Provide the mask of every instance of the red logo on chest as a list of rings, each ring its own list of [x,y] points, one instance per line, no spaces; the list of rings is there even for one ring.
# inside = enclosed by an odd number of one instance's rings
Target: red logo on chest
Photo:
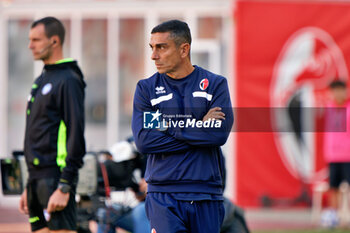
[[[199,85],[201,90],[206,90],[209,85],[209,80],[207,79],[202,79]]]

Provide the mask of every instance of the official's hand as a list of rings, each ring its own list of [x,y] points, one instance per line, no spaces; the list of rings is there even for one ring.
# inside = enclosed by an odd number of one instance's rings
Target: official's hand
[[[19,205],[19,209],[20,213],[24,214],[28,214],[27,198],[27,189],[25,189],[21,195]]]
[[[56,189],[52,195],[50,197],[47,208],[47,212],[50,213],[57,211],[61,211],[66,207],[69,200],[70,194],[68,193],[63,193],[60,189]]]
[[[220,110],[223,110],[219,107],[215,107],[211,109],[210,109],[207,114],[203,117],[203,121],[212,120],[225,120],[225,114]]]

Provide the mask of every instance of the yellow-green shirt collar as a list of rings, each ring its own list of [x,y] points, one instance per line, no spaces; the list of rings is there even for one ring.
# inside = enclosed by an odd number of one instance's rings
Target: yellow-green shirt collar
[[[72,58],[65,58],[60,60],[59,60],[55,62],[55,64],[59,64],[68,62],[72,62],[75,60]]]

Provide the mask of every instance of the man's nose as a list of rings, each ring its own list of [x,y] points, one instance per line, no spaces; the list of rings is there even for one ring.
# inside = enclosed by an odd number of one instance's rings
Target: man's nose
[[[151,55],[151,59],[154,60],[160,59],[159,58],[159,56],[156,50],[153,50]]]
[[[28,48],[31,49],[33,49],[33,43],[30,41],[28,44]]]

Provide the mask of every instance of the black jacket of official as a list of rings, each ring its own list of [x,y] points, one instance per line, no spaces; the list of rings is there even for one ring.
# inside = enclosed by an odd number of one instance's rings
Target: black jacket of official
[[[33,179],[47,177],[59,177],[61,182],[71,184],[77,178],[78,170],[83,164],[83,157],[86,151],[85,147],[84,130],[84,99],[85,95],[84,90],[86,85],[83,79],[83,75],[78,66],[76,61],[70,60],[55,64],[45,65],[42,74],[35,81],[32,87],[31,93],[28,99],[25,137],[24,148],[24,152],[29,173],[29,179]]]

